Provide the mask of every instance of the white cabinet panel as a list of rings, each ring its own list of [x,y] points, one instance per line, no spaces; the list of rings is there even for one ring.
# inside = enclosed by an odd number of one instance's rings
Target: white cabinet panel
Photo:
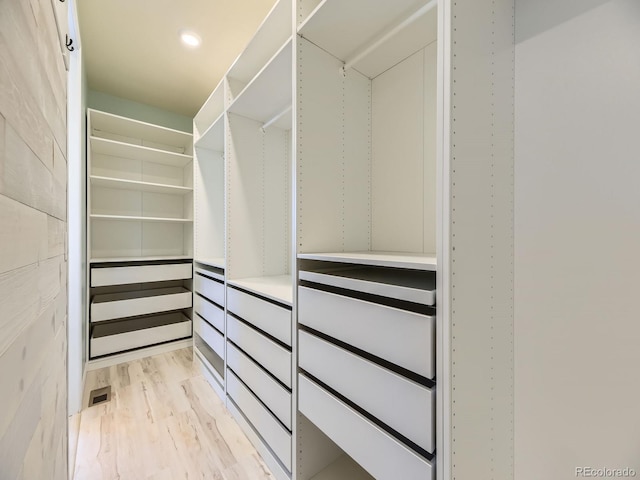
[[[194,291],[198,293],[221,306],[225,305],[224,283],[220,282],[197,273],[194,275]]]
[[[291,353],[287,350],[240,321],[229,315],[227,317],[227,336],[231,340],[249,355],[264,368],[271,373],[289,388],[291,388]]]
[[[225,355],[224,351],[225,345],[224,337],[220,333],[201,318],[196,315],[194,318],[194,325],[193,323],[194,332],[198,334],[217,355],[224,359]]]
[[[91,321],[96,322],[108,320],[189,308],[192,306],[192,293],[181,287],[169,288],[113,294],[95,295],[91,302]]]
[[[363,358],[312,335],[302,331],[299,334],[298,350],[300,367],[354,403],[426,450],[432,453],[435,448],[435,425],[434,421],[435,403],[435,390],[427,388]]]
[[[256,297],[230,287],[227,292],[227,298],[228,302],[227,309],[231,312],[288,345],[291,345],[291,311],[260,299]]]
[[[299,287],[299,322],[312,328],[428,378],[433,378],[435,373],[434,362],[434,340],[435,316],[428,316],[313,289],[305,287]]]
[[[265,372],[254,362],[237,348],[233,344],[229,343],[227,347],[227,364],[260,399],[279,419],[290,431],[291,429],[291,393]]]
[[[117,267],[91,268],[91,286],[94,287],[114,285],[155,282],[188,279],[192,277],[192,268],[191,263],[182,263],[178,264],[148,265]]]
[[[156,344],[191,336],[191,321],[182,314],[177,313],[155,317],[144,318],[106,324],[99,324],[93,327],[90,342],[90,352],[92,358]]]
[[[225,333],[224,310],[197,294],[194,294],[194,311],[221,332]]]
[[[264,440],[268,446],[282,462],[290,472],[291,468],[292,452],[291,453],[292,443],[291,434],[281,425],[273,414],[267,410],[264,406],[238,378],[233,372],[227,369],[227,392],[253,426]]]
[[[299,410],[341,448],[378,480],[434,480],[434,468],[429,461],[414,452],[357,412],[303,375],[299,375]]]

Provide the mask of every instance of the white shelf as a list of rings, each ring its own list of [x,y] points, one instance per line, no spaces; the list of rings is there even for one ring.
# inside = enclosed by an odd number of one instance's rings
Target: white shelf
[[[316,283],[397,299],[431,306],[435,304],[436,296],[435,276],[426,275],[424,271],[414,270],[408,273],[405,269],[399,270],[385,271],[369,266],[357,266],[346,268],[342,266],[338,268],[325,269],[317,271],[299,271],[299,279]]]
[[[423,0],[396,0],[392,2],[387,0],[325,0],[320,2],[314,11],[300,24],[298,31],[302,36],[339,59],[345,61],[365,48],[382,34],[409,17],[427,2]],[[419,20],[413,33],[419,32],[418,43],[422,43],[430,38],[436,38],[433,29],[433,13],[426,24]],[[393,48],[397,51],[406,50],[405,56],[415,52],[421,45],[415,45],[416,39],[412,34],[403,36],[400,32],[397,36],[403,40]],[[429,26],[426,32],[421,32],[427,25]],[[390,42],[396,41],[395,37]]]
[[[93,154],[100,154],[122,158],[142,161],[179,167],[184,167],[192,161],[192,156],[144,146],[138,145],[92,136],[90,138],[90,147]]]
[[[314,476],[310,480],[342,480],[346,479],[353,480],[376,480],[369,474],[365,470],[346,454],[344,454],[336,460]]]
[[[95,135],[97,131],[129,138],[141,140],[180,148],[184,151],[189,151],[192,141],[192,134],[176,130],[108,113],[89,109],[90,120],[91,124],[91,135]]]
[[[223,113],[225,109],[225,92],[224,77],[214,89],[194,118],[194,139],[195,143],[203,137],[205,131],[209,129],[216,119],[218,119]]]
[[[146,222],[169,223],[191,223],[194,221],[190,219],[174,218],[151,217],[133,216],[111,215],[91,214],[90,217],[93,220],[107,220],[130,221],[142,221]]]
[[[109,177],[97,176],[93,175],[89,177],[93,187],[100,187],[116,189],[158,193],[176,195],[185,195],[194,192],[192,188],[187,187],[161,184],[139,181],[121,179]]]
[[[329,253],[314,253],[298,254],[298,259],[318,260],[323,261],[354,264],[391,267],[412,269],[430,271],[436,271],[437,265],[435,254],[410,253],[388,252],[331,252]]]
[[[113,257],[91,258],[89,263],[113,263],[136,262],[170,261],[177,260],[192,260],[192,256],[179,255],[177,256],[169,255],[171,256],[148,256],[126,257]]]
[[[225,263],[226,265],[225,258],[223,257],[213,257],[211,258],[199,258],[195,259],[195,262],[210,266],[216,268],[225,269]]]
[[[91,358],[165,342],[191,336],[192,325],[191,320],[180,313],[169,314],[97,325],[93,327],[90,340]]]
[[[224,111],[215,120],[205,132],[200,137],[195,143],[195,147],[208,149],[219,152],[224,152],[225,139],[224,136]]]
[[[291,306],[293,301],[293,283],[291,275],[283,275],[279,276],[272,276],[248,278],[232,280],[228,280],[228,285],[235,286],[269,299]]]
[[[233,64],[227,74],[230,80],[239,82],[245,85],[250,82],[256,74],[268,61],[286,40],[292,36],[292,5],[291,0],[279,0],[267,15],[246,47]]]
[[[236,98],[229,108],[229,112],[263,122],[268,122],[286,109],[291,104],[292,96],[292,39],[289,39],[266,65]],[[291,128],[290,124],[287,128]]]

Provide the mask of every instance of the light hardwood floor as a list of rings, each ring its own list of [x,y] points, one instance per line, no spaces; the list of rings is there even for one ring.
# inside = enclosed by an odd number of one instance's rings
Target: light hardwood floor
[[[184,479],[233,480],[273,479],[271,473],[217,396],[192,363],[193,354],[191,347],[102,369],[88,372],[81,416],[74,480],[173,480]],[[110,402],[87,408],[89,391],[107,385],[112,385],[112,397]]]

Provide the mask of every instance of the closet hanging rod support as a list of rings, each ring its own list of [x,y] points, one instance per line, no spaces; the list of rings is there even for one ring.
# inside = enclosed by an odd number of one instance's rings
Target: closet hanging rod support
[[[265,133],[266,129],[282,118],[285,115],[292,110],[292,105],[288,105],[285,109],[277,114],[272,118],[266,122],[261,126],[261,130]]]
[[[433,9],[437,7],[438,0],[432,0],[417,10],[408,17],[390,28],[382,32],[367,45],[357,51],[349,58],[345,61],[341,71],[344,74],[356,64],[380,46],[411,24],[426,14]]]

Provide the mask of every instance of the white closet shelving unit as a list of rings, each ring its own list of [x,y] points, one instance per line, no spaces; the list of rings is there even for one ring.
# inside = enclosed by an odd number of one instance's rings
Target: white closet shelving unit
[[[292,0],[279,0],[227,74],[228,128],[226,132],[227,176],[227,405],[263,457],[277,479],[291,478],[293,457],[292,410],[292,306],[293,302],[291,189],[292,181],[292,81],[293,73]]]
[[[298,2],[296,145],[297,179],[297,246],[300,272],[297,300],[298,328],[298,451],[297,478],[348,478],[357,463],[376,479],[435,479],[436,386],[435,381],[436,197],[437,2],[405,0],[395,2],[323,0]]]
[[[513,73],[513,26],[512,3],[493,0],[279,0],[194,120],[196,161],[195,195],[197,300],[196,351],[212,383],[278,480],[435,479],[489,477],[493,471],[510,472],[513,448],[497,439],[512,435],[509,400],[513,379],[509,370],[512,363],[512,260],[508,247],[514,221],[503,201],[512,198],[513,104],[507,86]]]
[[[291,478],[293,452],[292,431],[293,406],[292,399],[292,309],[294,285],[291,266],[293,262],[291,205],[292,167],[292,148],[293,6],[290,0],[280,0],[266,17],[253,38],[205,103],[194,119],[195,184],[194,341],[196,356],[203,372],[255,445],[278,479]]]
[[[88,109],[88,214],[89,312],[89,358],[102,366],[105,356],[113,356],[110,361],[117,361],[115,354],[190,338],[192,333],[191,310],[193,194],[192,151],[192,135],[182,132],[95,110]]]
[[[194,119],[194,212],[195,216],[194,303],[194,353],[203,374],[221,398],[225,398],[225,385],[226,333],[225,310],[226,299],[225,286],[226,257],[225,246],[225,172],[226,168],[225,151],[225,86],[223,80],[214,90]]]

